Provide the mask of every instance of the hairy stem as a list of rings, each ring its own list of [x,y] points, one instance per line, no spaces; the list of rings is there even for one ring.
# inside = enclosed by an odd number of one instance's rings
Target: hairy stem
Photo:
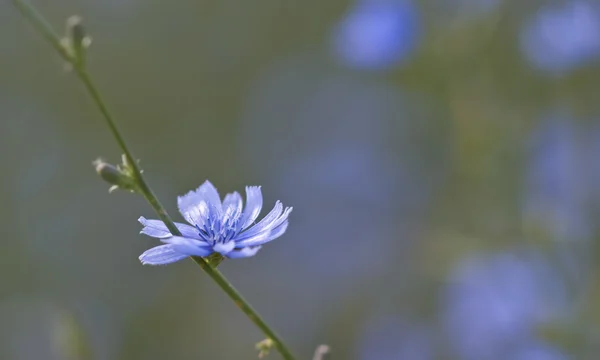
[[[30,5],[21,0],[13,0],[14,4],[22,14],[53,47],[65,61],[72,65],[77,76],[83,84],[102,115],[125,157],[133,170],[133,175],[141,193],[167,227],[172,234],[181,236],[181,234],[143,176],[136,160],[126,143],[105,103],[82,62],[63,45],[60,38],[40,14]],[[276,348],[286,360],[294,360],[290,351],[279,336],[272,330],[252,307],[224,276],[220,271],[210,265],[208,261],[201,257],[193,256],[193,261],[201,267],[218,286],[222,289],[258,328],[269,338],[273,341]]]

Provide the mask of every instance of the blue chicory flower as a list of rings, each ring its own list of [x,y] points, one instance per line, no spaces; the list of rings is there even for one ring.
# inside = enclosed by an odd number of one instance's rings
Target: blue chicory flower
[[[182,236],[173,236],[161,220],[149,220],[143,217],[138,218],[143,227],[141,233],[161,240],[165,245],[156,246],[144,252],[139,258],[143,264],[156,265],[169,264],[183,259],[189,256],[199,256],[204,257],[214,253],[219,253],[228,258],[243,258],[255,255],[262,245],[279,237],[285,232],[288,225],[288,217],[293,207],[284,208],[281,202],[277,201],[273,209],[261,220],[254,224],[262,208],[263,202],[260,186],[246,186],[246,206],[242,211],[243,203],[240,194],[235,192],[226,195],[222,202],[216,188],[207,180],[198,189],[178,198],[178,209],[189,224],[175,223]]]

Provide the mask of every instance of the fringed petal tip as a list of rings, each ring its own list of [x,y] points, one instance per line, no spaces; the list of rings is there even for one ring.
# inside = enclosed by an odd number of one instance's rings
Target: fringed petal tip
[[[137,220],[144,226],[140,232],[140,233],[151,237],[158,238],[164,238],[172,236],[170,232],[162,221],[158,220],[149,220],[143,217],[141,217]]]
[[[262,186],[258,185],[252,185],[250,186],[246,186],[245,188],[246,194],[250,193],[251,194],[259,194],[261,197],[262,199],[262,190],[261,192]]]

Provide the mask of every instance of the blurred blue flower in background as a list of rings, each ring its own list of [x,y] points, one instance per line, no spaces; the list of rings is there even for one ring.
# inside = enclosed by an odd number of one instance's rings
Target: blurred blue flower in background
[[[260,221],[253,225],[259,214],[263,203],[260,187],[256,186],[246,187],[246,206],[244,210],[241,196],[236,192],[227,194],[222,203],[216,188],[207,180],[198,189],[178,198],[178,206],[182,215],[192,226],[185,224],[175,223],[183,236],[173,236],[161,220],[148,220],[142,217],[138,220],[145,226],[140,233],[157,238],[167,244],[155,247],[143,253],[140,258],[143,264],[158,265],[173,263],[189,256],[207,256],[215,252],[230,258],[243,258],[255,255],[262,245],[275,239],[282,235],[287,230],[289,213],[293,211],[291,207],[283,208],[282,202],[277,201],[274,208]]]
[[[540,8],[536,14],[531,18],[523,29],[520,38],[521,48],[526,58],[535,67],[546,72],[560,74],[587,64],[597,59],[600,54],[600,9],[597,4],[582,0],[574,0],[562,5],[551,4]]]
[[[587,216],[586,205],[591,195],[591,189],[586,184],[586,169],[592,165],[594,161],[586,164],[584,159],[585,151],[583,147],[585,140],[576,125],[573,118],[565,111],[554,111],[548,115],[544,116],[540,124],[533,132],[530,144],[525,193],[523,197],[524,201],[524,212],[529,225],[543,231],[545,235],[555,240],[578,240],[587,239],[592,231],[590,222]]]
[[[512,359],[514,350],[530,346],[532,342],[537,342],[535,331],[537,326],[560,317],[566,310],[568,299],[564,283],[550,263],[540,255],[534,252],[521,251],[499,253],[489,256],[477,255],[466,259],[452,274],[443,299],[445,325],[453,346],[461,359],[469,360],[494,359]]]
[[[564,354],[561,350],[550,345],[545,344],[533,343],[526,347],[516,350],[514,354],[509,359],[516,360],[567,360],[570,358]]]
[[[589,160],[586,165],[586,169],[589,169],[589,181],[592,192],[591,197],[596,207],[600,207],[600,188],[596,185],[600,183],[600,161],[598,161],[598,154],[600,154],[600,124],[596,123],[592,129],[590,129],[587,133],[590,138],[589,148],[587,150],[587,156],[589,156]],[[600,225],[594,222],[595,228],[598,229]]]
[[[415,50],[420,36],[421,24],[420,13],[410,0],[357,0],[357,2],[334,28],[332,35],[332,45],[335,56],[339,61],[353,68],[364,69],[389,69],[406,60]]]

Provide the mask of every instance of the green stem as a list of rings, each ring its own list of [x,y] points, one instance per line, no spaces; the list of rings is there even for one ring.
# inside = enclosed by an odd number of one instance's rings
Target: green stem
[[[133,170],[133,175],[141,193],[173,235],[182,235],[144,178],[137,162],[129,149],[105,103],[82,63],[63,46],[59,37],[41,15],[30,5],[20,0],[13,0],[14,4],[26,19],[30,21],[39,33],[52,45],[62,58],[72,65],[77,75],[82,82],[104,118],[110,130]],[[274,342],[276,347],[285,360],[295,360],[290,351],[279,336],[272,330],[252,307],[224,276],[220,271],[210,265],[208,261],[201,257],[192,256],[193,261],[201,267],[209,276],[234,302],[263,333]]]

